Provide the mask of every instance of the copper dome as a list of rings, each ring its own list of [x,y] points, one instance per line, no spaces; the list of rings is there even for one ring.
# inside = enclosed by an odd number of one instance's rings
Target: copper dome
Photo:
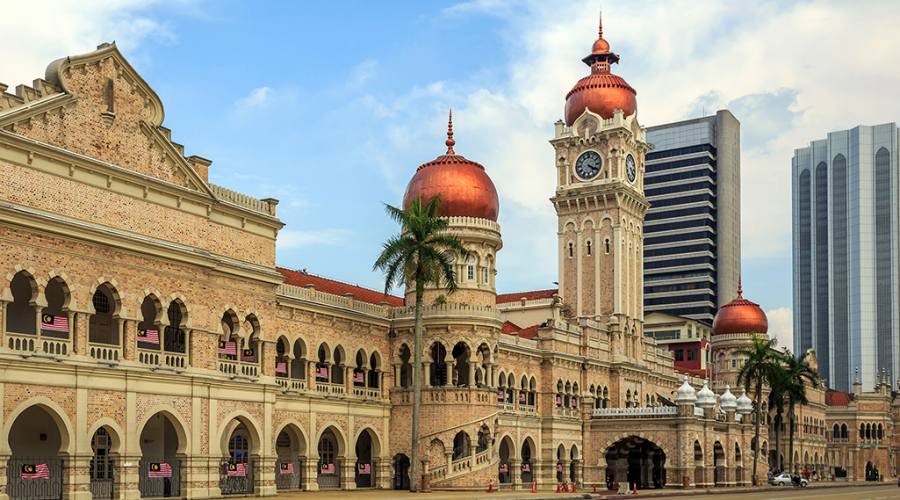
[[[759,305],[742,297],[742,288],[739,283],[737,298],[721,307],[715,317],[713,324],[713,334],[755,333],[766,334],[768,330],[768,323],[766,315]]]
[[[622,78],[611,73],[610,65],[619,61],[619,56],[610,50],[610,44],[603,38],[602,23],[601,17],[598,39],[594,42],[591,53],[582,60],[591,67],[591,74],[579,80],[566,96],[565,115],[566,124],[570,126],[588,109],[606,119],[612,118],[615,109],[622,109],[625,116],[633,115],[637,111],[636,91]]]
[[[409,182],[403,200],[404,209],[409,207],[414,199],[421,197],[425,202],[438,195],[441,199],[440,216],[467,216],[488,219],[496,222],[499,212],[499,200],[495,186],[482,165],[455,153],[451,115],[448,125],[447,153],[418,167],[417,172]]]

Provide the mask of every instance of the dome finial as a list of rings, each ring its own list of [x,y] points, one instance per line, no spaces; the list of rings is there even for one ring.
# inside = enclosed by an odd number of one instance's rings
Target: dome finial
[[[742,298],[742,277],[743,276],[739,275],[739,280],[738,284],[737,293],[738,298]]]
[[[448,149],[446,154],[451,155],[455,154],[453,147],[455,145],[455,141],[453,138],[452,110],[452,109],[450,109],[449,114],[448,122],[447,139],[444,143],[447,145]]]
[[[599,38],[603,38],[603,34],[602,15],[602,10],[601,8],[599,15],[598,35]]]

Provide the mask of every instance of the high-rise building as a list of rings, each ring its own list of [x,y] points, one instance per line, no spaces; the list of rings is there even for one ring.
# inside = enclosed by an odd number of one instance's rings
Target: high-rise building
[[[877,383],[882,370],[892,378],[898,372],[898,301],[898,163],[898,131],[895,122],[873,126],[862,126],[829,133],[825,139],[812,141],[808,147],[797,149],[792,160],[793,228],[793,285],[795,345],[802,349],[815,348],[820,364],[820,371],[831,387],[845,391],[850,387],[855,369],[859,368],[863,387],[872,387]]]
[[[650,204],[644,226],[644,307],[647,312],[657,311],[686,317],[711,324],[719,306],[733,299],[740,273],[740,123],[728,110],[720,110],[714,115],[647,128],[647,140],[653,147],[646,157],[645,193]]]

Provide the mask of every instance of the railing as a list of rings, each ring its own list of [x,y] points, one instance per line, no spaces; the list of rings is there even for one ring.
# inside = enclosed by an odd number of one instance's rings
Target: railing
[[[301,488],[302,482],[302,475],[303,471],[302,466],[303,462],[296,459],[280,458],[276,460],[275,469],[275,479],[276,489],[280,491],[285,490],[296,490]]]
[[[184,369],[188,366],[187,355],[183,353],[169,352],[138,348],[138,361],[143,364],[150,366],[163,366],[179,370]]]
[[[446,465],[442,465],[442,466],[430,468],[428,472],[429,477],[431,482],[439,481],[447,477],[447,469]]]
[[[499,321],[501,318],[498,309],[494,307],[452,303],[429,305],[423,305],[422,311],[423,317],[452,317],[481,318]],[[415,312],[415,306],[406,306],[404,307],[398,307],[391,310],[391,316],[395,319],[413,319]]]
[[[56,457],[22,457],[14,456],[9,458],[6,465],[7,481],[5,493],[12,499],[47,500],[63,498],[63,461]],[[41,474],[46,471],[46,475]]]
[[[502,411],[507,412],[514,412],[515,410],[515,405],[511,403],[500,403],[501,409]]]
[[[360,387],[353,387],[353,395],[355,396],[362,397],[368,399],[377,399],[381,397],[381,393],[380,389],[376,388]]]
[[[65,356],[71,351],[69,339],[59,339],[47,337],[38,337],[32,334],[23,334],[7,332],[7,347],[9,350],[21,353],[38,354],[44,354],[52,356]]]
[[[592,417],[597,418],[642,418],[665,417],[673,416],[677,414],[677,407],[663,406],[665,407],[611,408],[595,408],[592,412]]]
[[[266,202],[232,190],[210,183],[209,186],[216,196],[225,201],[268,215],[272,215],[269,204]]]
[[[280,378],[276,378],[276,383],[283,388],[287,390],[296,391],[306,391],[306,381],[296,379],[282,378],[278,377]]]
[[[91,357],[99,361],[103,361],[113,363],[118,363],[122,357],[122,348],[118,346],[104,344],[90,343],[88,345],[90,358]]]
[[[557,415],[561,416],[572,417],[577,417],[579,414],[578,408],[564,407],[557,407],[555,410]]]
[[[252,494],[254,490],[254,465],[253,461],[248,461],[244,463],[228,461],[227,460],[220,463],[219,482],[220,492],[224,495],[241,495]]]
[[[355,300],[351,297],[341,296],[319,291],[309,288],[300,287],[292,285],[283,284],[278,287],[278,294],[283,296],[352,310],[384,318],[386,318],[389,308],[388,306],[369,303]]]
[[[536,414],[536,406],[534,405],[521,405],[521,403],[518,410],[527,414]]]
[[[346,392],[346,387],[342,384],[337,384],[321,382],[316,382],[316,390],[319,392],[331,395],[344,395]]]
[[[164,458],[141,458],[139,462],[139,480],[138,484],[141,497],[147,498],[168,497],[178,497],[181,493],[180,486],[181,464],[179,459],[172,457]]]
[[[217,364],[219,372],[233,376],[241,376],[251,378],[257,378],[259,375],[259,365],[255,363],[247,363],[231,360],[223,359],[219,359]]]
[[[454,476],[471,470],[473,465],[473,458],[470,454],[470,456],[460,458],[451,462],[451,467],[450,471]]]

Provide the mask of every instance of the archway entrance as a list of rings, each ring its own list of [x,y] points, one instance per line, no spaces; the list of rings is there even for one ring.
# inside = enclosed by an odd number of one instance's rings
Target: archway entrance
[[[275,468],[275,477],[276,487],[279,491],[286,490],[296,490],[302,488],[303,466],[306,456],[306,442],[302,435],[293,425],[285,427],[278,435],[275,444],[277,458]]]
[[[234,494],[252,494],[254,490],[254,462],[252,454],[254,446],[250,430],[245,423],[239,420],[233,420],[225,428],[228,436],[227,445],[227,455],[220,467],[220,490],[223,495]],[[230,427],[231,431],[227,432]]]
[[[522,445],[521,454],[521,480],[523,485],[530,485],[534,479],[532,467],[532,458],[534,455],[534,446],[530,438],[526,438]]]
[[[606,452],[607,470],[607,484],[611,487],[622,482],[627,482],[631,491],[637,483],[638,489],[657,488],[662,488],[666,482],[665,459],[665,454],[656,444],[650,441],[636,436],[632,436],[619,441],[610,446]]]
[[[357,439],[355,447],[356,456],[355,475],[355,479],[357,488],[373,488],[377,485],[376,478],[376,468],[377,464],[374,458],[378,456],[377,443],[377,439],[374,435],[371,430],[367,429],[361,433]]]
[[[725,456],[724,448],[720,442],[716,441],[714,444],[713,456],[714,460],[714,486],[723,486],[726,481]]]
[[[179,438],[179,434],[176,428],[177,423],[168,415],[161,412],[152,416],[145,424],[140,437],[140,442],[142,457],[140,462],[139,485],[141,496],[146,498],[161,497],[172,497],[181,495],[181,444]]]
[[[68,440],[65,431],[50,412],[42,406],[32,406],[21,413],[15,420],[10,430],[8,439],[11,453],[7,466],[7,493],[10,498],[43,500],[58,499],[62,497],[63,481],[63,450]]]
[[[393,463],[394,467],[394,474],[393,489],[398,490],[409,490],[410,486],[410,476],[409,478],[410,461],[409,457],[404,454],[399,454],[394,457]]]
[[[93,453],[90,466],[91,491],[93,498],[114,499],[115,475],[115,465],[117,456],[117,448],[114,444],[114,435],[112,430],[106,427],[100,427],[94,433],[91,440],[91,446]]]
[[[511,465],[510,462],[513,456],[512,441],[507,435],[501,441],[499,449],[498,484],[508,484],[512,483]]]
[[[319,456],[317,482],[320,489],[333,489],[340,488],[341,482],[341,465],[339,457],[340,450],[338,437],[332,428],[328,428],[322,434],[317,445],[318,454]]]

